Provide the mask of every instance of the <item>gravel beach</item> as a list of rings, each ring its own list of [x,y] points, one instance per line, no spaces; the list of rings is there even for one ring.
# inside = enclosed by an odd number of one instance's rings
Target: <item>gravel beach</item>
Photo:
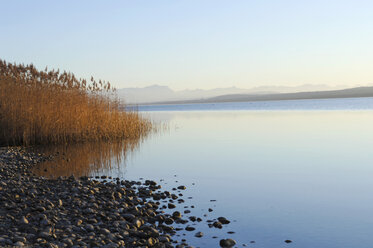
[[[160,186],[156,182],[147,180],[143,183],[134,181],[127,181],[116,179],[105,183],[88,177],[76,178],[72,177],[66,178],[49,179],[33,175],[30,170],[33,166],[42,161],[53,158],[27,152],[21,148],[0,148],[0,246],[35,247],[192,247],[185,243],[179,243],[171,238],[176,232],[170,223],[187,223],[177,211],[172,214],[165,214],[159,207],[159,200],[176,199],[170,192],[160,190]]]

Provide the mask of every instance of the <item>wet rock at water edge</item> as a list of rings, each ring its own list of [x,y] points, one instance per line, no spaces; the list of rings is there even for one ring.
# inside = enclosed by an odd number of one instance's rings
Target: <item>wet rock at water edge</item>
[[[188,226],[184,229],[187,231],[193,231],[196,229],[194,227]]]
[[[193,222],[195,222],[197,219],[198,218],[194,216],[190,216],[189,219],[190,220]]]
[[[234,246],[235,244],[236,246],[236,241],[232,239],[221,239],[219,243],[220,246],[224,248],[230,248]]]
[[[176,212],[173,212],[172,216],[174,217],[172,218],[179,219],[182,217],[182,216],[180,212],[179,211],[174,211]]]
[[[163,221],[168,225],[170,225],[174,223],[174,220],[171,218],[167,218]]]
[[[215,221],[212,225],[213,227],[221,229],[222,227],[222,223],[218,221]]]
[[[203,233],[201,232],[197,232],[195,235],[195,237],[201,238],[202,236],[203,238]]]
[[[176,205],[172,204],[173,203],[168,203],[168,207],[169,209],[173,209],[176,208]]]
[[[218,221],[222,224],[228,224],[231,222],[228,220],[224,217],[218,217]]]

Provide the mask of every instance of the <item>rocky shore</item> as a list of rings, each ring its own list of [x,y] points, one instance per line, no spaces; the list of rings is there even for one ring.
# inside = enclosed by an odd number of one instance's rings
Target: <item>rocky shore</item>
[[[40,154],[30,153],[21,148],[0,148],[0,247],[96,247],[191,247],[187,243],[175,241],[172,237],[178,232],[171,224],[176,223],[185,224],[191,220],[184,219],[181,213],[177,211],[167,214],[162,209],[160,199],[169,201],[168,209],[174,208],[177,203],[178,196],[167,191],[162,191],[160,185],[153,181],[147,180],[143,182],[121,180],[117,178],[108,182],[86,177],[78,178],[71,177],[65,178],[49,179],[33,175],[30,169],[39,162],[52,158],[44,157]],[[220,247],[232,247],[236,244],[232,239],[220,240]],[[203,236],[202,232],[196,232],[196,236]],[[220,222],[216,225],[225,224]]]

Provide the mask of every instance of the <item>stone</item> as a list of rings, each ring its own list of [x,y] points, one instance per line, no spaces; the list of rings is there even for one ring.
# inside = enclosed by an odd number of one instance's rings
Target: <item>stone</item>
[[[167,224],[170,225],[174,223],[174,220],[171,218],[167,218],[163,221]]]
[[[172,213],[173,218],[178,219],[182,217],[181,213],[178,211],[176,211]]]
[[[188,226],[184,229],[187,231],[194,231],[195,229],[195,228],[191,226]]]
[[[13,244],[15,245],[13,246],[18,247],[22,247],[26,245],[22,242],[20,241],[19,241]]]
[[[100,232],[105,235],[109,235],[111,233],[108,229],[104,228],[102,228],[101,227]]]
[[[21,224],[29,224],[29,222],[27,218],[23,216],[22,217],[20,221]]]
[[[51,234],[47,232],[40,232],[39,235],[39,237],[47,240],[51,237]]]
[[[151,247],[155,245],[156,244],[156,240],[154,238],[150,237],[149,239],[148,237],[147,244],[147,245]]]
[[[233,247],[236,243],[236,241],[232,239],[221,239],[219,243],[220,246],[224,248],[229,248]]]
[[[168,203],[168,207],[169,209],[173,209],[177,207],[173,204],[171,203]]]
[[[221,229],[222,227],[222,223],[218,221],[215,221],[212,225],[216,228],[217,228]]]
[[[159,242],[164,243],[170,242],[170,239],[166,236],[161,236],[158,238]]]
[[[219,222],[223,224],[228,224],[231,222],[228,220],[224,217],[218,217]]]
[[[93,225],[91,224],[87,224],[85,227],[87,231],[93,232],[95,230]]]

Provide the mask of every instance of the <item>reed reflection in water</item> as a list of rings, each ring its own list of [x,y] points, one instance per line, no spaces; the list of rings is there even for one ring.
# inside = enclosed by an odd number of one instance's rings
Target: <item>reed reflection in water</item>
[[[39,153],[53,156],[53,159],[42,163],[36,166],[33,171],[36,175],[43,176],[50,178],[55,178],[61,176],[69,176],[73,175],[76,177],[94,175],[98,173],[102,174],[103,171],[110,170],[118,170],[122,174],[126,164],[125,162],[129,154],[135,151],[139,147],[143,140],[144,139],[133,139],[120,142],[104,142],[86,143],[66,145],[42,147],[33,148]]]

